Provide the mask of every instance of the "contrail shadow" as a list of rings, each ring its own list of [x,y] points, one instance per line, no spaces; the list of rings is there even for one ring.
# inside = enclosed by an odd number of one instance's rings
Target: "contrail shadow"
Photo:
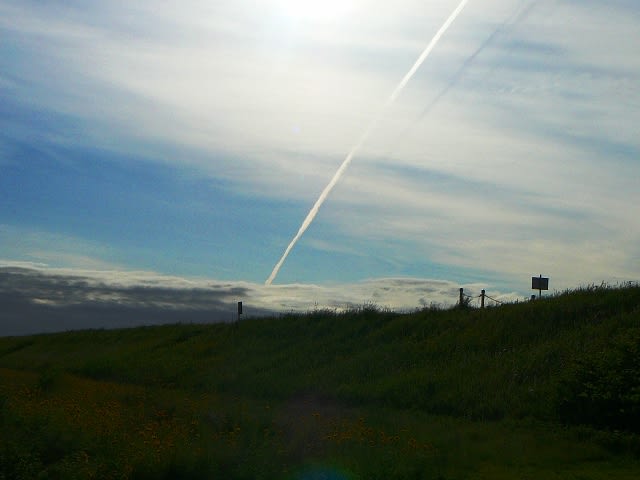
[[[456,86],[463,77],[468,68],[472,65],[478,56],[499,36],[513,26],[524,21],[531,13],[539,0],[533,0],[523,7],[519,8],[488,37],[482,43],[463,63],[454,74],[451,79],[429,103],[422,111],[415,121],[401,132],[393,143],[393,147],[390,148],[384,156],[387,157],[411,130],[419,123],[435,108],[442,98],[446,96],[452,88]]]

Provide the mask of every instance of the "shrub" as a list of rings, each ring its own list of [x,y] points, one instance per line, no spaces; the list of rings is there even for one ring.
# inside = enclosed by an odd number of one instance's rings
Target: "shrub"
[[[567,376],[560,382],[559,397],[557,403],[557,409],[561,420],[567,423],[590,425],[597,427],[640,432],[640,328],[631,328],[617,335],[605,349],[577,360]]]

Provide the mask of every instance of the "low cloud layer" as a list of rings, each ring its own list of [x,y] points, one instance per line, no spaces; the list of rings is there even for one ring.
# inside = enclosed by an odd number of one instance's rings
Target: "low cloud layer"
[[[148,272],[102,271],[51,269],[31,264],[14,262],[10,265],[0,266],[0,336],[8,336],[93,328],[116,328],[173,323],[205,323],[234,321],[236,317],[237,301],[243,301],[243,313],[245,317],[275,316],[291,312],[304,312],[316,309],[345,309],[368,305],[400,311],[407,311],[433,305],[452,305],[457,299],[459,285],[446,281],[406,278],[375,279],[357,283],[323,286],[297,284],[289,285],[267,286],[245,282],[220,282],[202,279],[193,280],[156,274]],[[507,301],[519,298],[515,293],[506,294],[489,291],[495,299]],[[484,285],[465,285],[467,292],[477,294]]]

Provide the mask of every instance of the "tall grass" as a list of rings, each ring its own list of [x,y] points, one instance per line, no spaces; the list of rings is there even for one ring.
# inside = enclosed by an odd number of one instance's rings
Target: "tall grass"
[[[618,288],[588,287],[537,301],[483,309],[427,309],[404,315],[367,306],[346,312],[326,311],[242,321],[237,325],[170,325],[122,330],[100,330],[0,339],[0,404],[2,411],[0,478],[31,478],[43,472],[62,478],[102,477],[110,470],[125,478],[294,478],[310,469],[339,465],[348,478],[426,478],[461,478],[470,470],[486,469],[486,478],[527,476],[522,462],[539,462],[538,471],[587,461],[596,462],[608,473],[614,464],[625,472],[640,465],[634,460],[611,464],[610,449],[638,452],[640,380],[640,286],[628,285]],[[499,444],[503,437],[523,446],[515,448]]]

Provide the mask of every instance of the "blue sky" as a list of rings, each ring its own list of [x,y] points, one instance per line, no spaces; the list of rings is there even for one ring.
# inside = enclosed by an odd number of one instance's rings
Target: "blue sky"
[[[485,288],[504,299],[528,297],[531,275],[549,275],[551,288],[560,290],[590,283],[636,281],[640,278],[640,62],[640,5],[634,0],[498,0],[470,2],[396,100],[379,114],[388,97],[459,2],[455,0],[230,1],[94,2],[2,0],[0,8],[0,267],[24,266],[53,274],[70,274],[130,282],[152,278],[167,285],[187,281],[249,286],[261,308],[292,309],[373,301],[383,306],[409,309],[428,302],[454,302],[456,287]],[[380,121],[288,258],[270,290],[262,285],[314,202],[372,118],[380,114]]]

